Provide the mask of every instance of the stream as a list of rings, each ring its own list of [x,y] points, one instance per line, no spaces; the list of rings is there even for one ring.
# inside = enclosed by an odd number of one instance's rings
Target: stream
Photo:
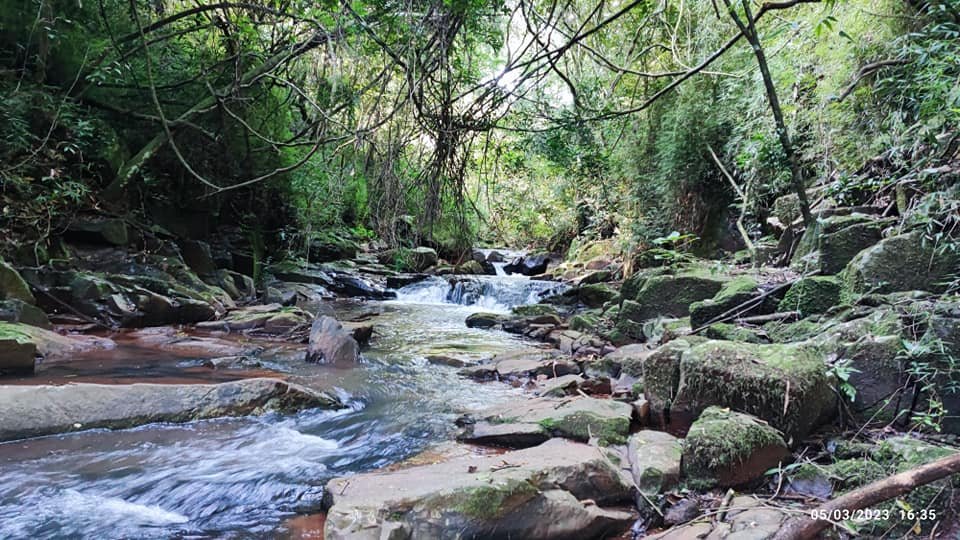
[[[350,408],[338,411],[307,410],[292,416],[273,415],[200,421],[184,424],[156,424],[120,431],[97,430],[0,444],[0,538],[279,538],[306,537],[292,525],[298,517],[318,512],[325,482],[332,477],[379,468],[405,459],[452,437],[456,416],[499,403],[519,393],[508,385],[475,383],[457,376],[454,368],[428,363],[426,356],[436,354],[478,358],[529,345],[505,332],[465,328],[464,318],[476,311],[507,311],[510,307],[537,301],[538,294],[557,284],[499,275],[473,278],[452,288],[445,279],[435,278],[400,289],[397,300],[378,302],[336,301],[334,309],[340,318],[367,317],[376,326],[372,345],[363,351],[364,363],[353,368],[342,369],[303,363],[303,347],[275,344],[262,355],[264,366],[306,386],[336,392]],[[196,370],[200,360],[153,354],[149,366],[155,375],[175,378],[178,371]],[[120,347],[113,352],[109,369],[117,372],[142,370],[142,351]]]

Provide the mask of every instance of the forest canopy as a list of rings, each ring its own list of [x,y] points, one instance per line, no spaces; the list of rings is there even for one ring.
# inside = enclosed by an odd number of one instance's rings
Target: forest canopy
[[[628,252],[653,245],[675,231],[704,253],[721,248],[735,219],[751,239],[761,239],[775,197],[791,192],[856,204],[896,199],[896,188],[948,182],[957,174],[946,164],[956,151],[960,109],[960,6],[955,0],[923,1],[586,1],[291,1],[239,2],[6,0],[0,13],[2,141],[4,225],[39,241],[65,216],[94,208],[151,216],[190,212],[264,231],[295,252],[314,235],[338,230],[364,238],[377,236],[392,244],[431,244],[451,253],[482,242],[565,251],[575,239],[613,238]]]

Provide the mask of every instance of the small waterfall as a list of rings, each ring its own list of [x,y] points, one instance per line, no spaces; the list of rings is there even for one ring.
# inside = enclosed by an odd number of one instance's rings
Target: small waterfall
[[[534,280],[521,276],[498,276],[453,276],[449,278],[432,277],[420,282],[403,287],[397,291],[397,301],[409,303],[450,304],[473,306],[492,311],[508,311],[514,306],[538,303],[546,293],[551,294],[562,292],[563,285],[555,282]]]

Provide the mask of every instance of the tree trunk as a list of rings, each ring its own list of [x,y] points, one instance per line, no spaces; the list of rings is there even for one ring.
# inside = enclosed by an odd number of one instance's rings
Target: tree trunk
[[[749,5],[749,0],[741,0],[746,21],[746,25],[740,18],[728,0],[724,0],[728,12],[751,46],[756,57],[763,81],[768,100],[774,117],[777,134],[781,145],[789,164],[793,189],[797,195],[804,224],[809,227],[813,221],[801,168],[790,138],[778,97],[769,69],[764,50],[761,43]]]

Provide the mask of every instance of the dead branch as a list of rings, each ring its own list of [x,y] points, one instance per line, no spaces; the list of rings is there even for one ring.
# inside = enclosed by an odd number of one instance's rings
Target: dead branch
[[[839,512],[868,508],[907,493],[916,488],[960,472],[960,453],[958,453],[867,485],[826,503],[817,508],[812,514],[829,517]],[[821,520],[806,516],[789,519],[780,529],[773,540],[804,540],[814,538],[832,523],[828,520]]]

